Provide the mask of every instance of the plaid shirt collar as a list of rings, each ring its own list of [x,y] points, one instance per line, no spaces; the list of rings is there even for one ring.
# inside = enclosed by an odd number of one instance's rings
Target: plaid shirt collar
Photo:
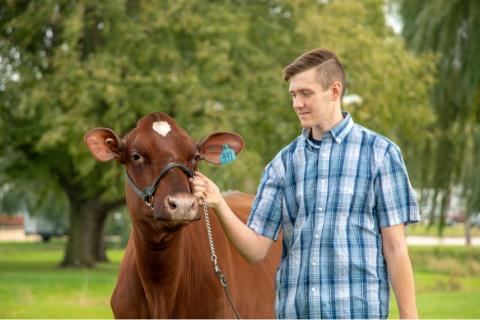
[[[343,120],[334,127],[328,131],[323,133],[322,140],[327,139],[334,139],[337,144],[341,144],[344,139],[348,134],[351,130],[353,126],[353,121],[350,113],[346,112],[342,112]],[[319,145],[315,144],[309,139],[312,128],[305,128],[302,130],[302,134],[308,145],[314,148],[319,148]]]

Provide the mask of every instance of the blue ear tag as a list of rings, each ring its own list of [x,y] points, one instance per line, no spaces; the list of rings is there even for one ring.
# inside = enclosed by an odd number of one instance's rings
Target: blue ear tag
[[[223,165],[227,164],[236,160],[236,156],[234,150],[230,148],[227,144],[224,144],[223,146],[223,150],[220,155],[220,164]]]

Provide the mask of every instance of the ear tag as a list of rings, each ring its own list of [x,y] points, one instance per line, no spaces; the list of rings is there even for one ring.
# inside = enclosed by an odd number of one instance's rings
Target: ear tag
[[[227,144],[224,144],[223,146],[223,150],[220,155],[220,164],[223,165],[227,164],[236,160],[236,156],[234,150],[230,148]]]

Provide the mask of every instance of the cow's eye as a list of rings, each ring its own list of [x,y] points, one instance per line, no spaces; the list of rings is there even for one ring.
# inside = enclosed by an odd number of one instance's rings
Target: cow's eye
[[[137,152],[132,152],[131,157],[131,159],[135,162],[140,162],[142,160],[142,156]]]

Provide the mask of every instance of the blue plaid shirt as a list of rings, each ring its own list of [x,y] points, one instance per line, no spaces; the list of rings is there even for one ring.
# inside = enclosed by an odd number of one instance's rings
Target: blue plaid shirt
[[[415,198],[399,148],[387,138],[353,123],[349,113],[344,113],[344,119],[330,131],[323,134],[322,140],[316,143],[309,138],[311,129],[304,129],[301,135],[278,153],[265,169],[247,225],[260,235],[276,240],[281,229],[283,233],[283,247],[282,258],[276,274],[276,317],[281,318],[387,318],[389,308],[389,284],[386,264],[382,251],[381,228],[403,223],[417,222],[420,218]]]

